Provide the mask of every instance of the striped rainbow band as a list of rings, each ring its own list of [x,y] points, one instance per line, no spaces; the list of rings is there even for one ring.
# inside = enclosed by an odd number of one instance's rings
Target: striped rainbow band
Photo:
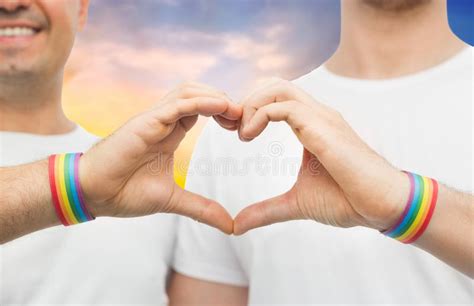
[[[418,175],[410,172],[405,172],[409,178],[411,187],[409,197],[405,208],[398,222],[394,226],[381,233],[405,243],[412,243],[420,237],[426,229],[431,219],[436,205],[438,193],[438,184],[436,180]]]
[[[49,160],[49,179],[53,204],[58,217],[63,225],[67,226],[89,221],[95,219],[88,211],[86,207],[80,184],[78,172],[79,170],[79,161],[82,153],[69,153],[67,154],[50,155]]]

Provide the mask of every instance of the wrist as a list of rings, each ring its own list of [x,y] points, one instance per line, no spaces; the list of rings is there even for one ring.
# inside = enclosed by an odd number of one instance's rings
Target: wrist
[[[72,225],[93,220],[95,218],[90,215],[89,211],[86,206],[79,178],[79,163],[82,153],[68,153],[66,154],[59,154],[51,155],[48,159],[48,170],[49,182],[51,193],[52,202],[59,219],[64,226]]]
[[[394,173],[387,182],[388,188],[382,205],[381,206],[381,212],[379,218],[374,222],[372,227],[380,231],[384,231],[395,225],[404,212],[410,192],[410,180],[404,172],[394,169]]]
[[[410,192],[404,210],[396,223],[388,228],[382,231],[382,233],[403,243],[412,243],[420,237],[426,229],[430,221],[435,209],[438,195],[439,186],[436,180],[413,173],[405,172],[410,182]]]
[[[106,204],[97,196],[97,189],[101,187],[99,183],[95,182],[94,177],[94,173],[93,168],[90,162],[89,155],[86,153],[81,156],[79,164],[79,179],[85,203],[91,215],[95,217],[109,216],[113,215],[109,211]]]

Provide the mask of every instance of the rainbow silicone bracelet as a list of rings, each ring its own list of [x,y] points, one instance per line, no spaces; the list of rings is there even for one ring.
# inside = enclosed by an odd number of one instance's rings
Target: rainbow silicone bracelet
[[[408,175],[410,182],[410,191],[408,200],[405,208],[398,222],[390,228],[382,233],[390,237],[398,240],[404,243],[412,243],[420,237],[426,229],[434,212],[437,200],[438,192],[438,184],[436,180],[418,175],[410,172],[404,172]]]
[[[95,219],[89,212],[86,207],[79,180],[78,169],[79,161],[82,153],[69,153],[67,154],[50,155],[49,160],[49,179],[53,205],[54,205],[57,216],[63,225],[67,226],[89,221]]]

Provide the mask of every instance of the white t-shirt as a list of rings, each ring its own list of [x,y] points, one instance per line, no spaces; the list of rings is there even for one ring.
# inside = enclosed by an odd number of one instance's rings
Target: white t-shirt
[[[71,304],[126,304],[137,305],[142,304],[167,305],[165,285],[175,241],[176,217],[169,215],[155,215],[147,217],[128,219],[99,218],[91,222],[69,227],[59,226],[36,232],[0,246],[0,305]],[[0,132],[1,158],[0,166],[10,166],[42,159],[53,153],[84,152],[99,139],[78,127],[69,134],[44,136],[22,133]]]
[[[229,237],[189,219],[179,219],[178,242],[173,266],[179,273],[199,279],[236,285],[249,286],[249,305],[344,303],[447,304],[462,303],[473,304],[473,281],[429,254],[411,245],[405,245],[384,236],[377,231],[361,227],[346,229],[331,227],[307,220],[282,223],[254,230],[240,237]],[[410,76],[387,80],[362,80],[340,77],[321,67],[294,82],[318,99],[338,110],[369,145],[397,167],[432,177],[458,189],[472,192],[473,173],[472,150],[472,49],[467,49],[437,67]],[[230,133],[211,121],[205,129],[195,150],[187,179],[187,189],[219,201],[234,215],[249,204],[286,192],[294,185],[302,154],[302,146],[286,123],[272,123],[260,137],[249,143],[240,142],[235,134]]]

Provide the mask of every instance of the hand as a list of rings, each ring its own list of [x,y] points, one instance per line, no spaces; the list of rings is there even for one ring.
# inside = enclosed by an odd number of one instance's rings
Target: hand
[[[94,216],[132,217],[159,213],[175,213],[187,216],[217,228],[227,233],[232,233],[233,221],[225,209],[215,202],[182,189],[175,184],[173,176],[174,152],[186,134],[197,121],[198,115],[211,116],[219,116],[228,120],[238,120],[242,114],[242,106],[232,103],[226,95],[207,86],[195,83],[187,83],[172,91],[150,110],[135,117],[114,133],[84,154],[80,162],[80,179],[89,209]]]
[[[403,210],[409,191],[409,182],[405,174],[396,169],[366,145],[352,129],[338,112],[316,101],[309,95],[288,81],[273,79],[254,91],[242,104],[244,109],[239,130],[240,139],[250,141],[259,135],[270,121],[284,121],[288,123],[304,147],[304,151],[301,168],[295,184],[289,191],[284,194],[247,207],[238,214],[234,222],[234,234],[242,234],[251,229],[277,222],[299,219],[312,219],[322,223],[340,227],[365,226],[380,230],[387,229],[397,221]]]

